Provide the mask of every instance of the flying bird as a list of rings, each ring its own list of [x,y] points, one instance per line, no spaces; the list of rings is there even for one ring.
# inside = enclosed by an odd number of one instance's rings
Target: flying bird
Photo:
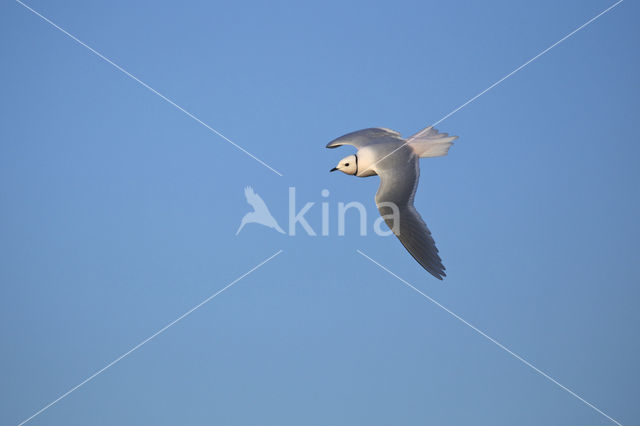
[[[244,191],[247,202],[253,207],[254,211],[245,214],[241,221],[241,223],[236,233],[237,236],[247,223],[258,223],[268,227],[274,229],[283,235],[285,233],[271,214],[263,199],[249,186]]]
[[[380,185],[375,197],[376,206],[387,224],[407,250],[424,269],[440,280],[446,275],[445,270],[430,231],[414,206],[414,198],[419,179],[419,158],[445,156],[456,137],[441,133],[431,126],[404,140],[398,132],[383,128],[368,128],[344,135],[328,143],[326,148],[334,148],[344,145],[351,145],[358,149],[356,154],[345,157],[331,171],[338,170],[346,174],[362,177],[377,175],[380,177]]]

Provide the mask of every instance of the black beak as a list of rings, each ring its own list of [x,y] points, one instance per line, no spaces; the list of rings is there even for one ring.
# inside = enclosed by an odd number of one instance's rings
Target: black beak
[[[336,167],[333,168],[329,171],[332,172],[338,170],[338,168]]]

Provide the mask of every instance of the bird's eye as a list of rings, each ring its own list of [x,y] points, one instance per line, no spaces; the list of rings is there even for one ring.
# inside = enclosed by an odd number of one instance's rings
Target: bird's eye
[[[348,167],[349,165],[349,163],[345,163],[345,166]]]

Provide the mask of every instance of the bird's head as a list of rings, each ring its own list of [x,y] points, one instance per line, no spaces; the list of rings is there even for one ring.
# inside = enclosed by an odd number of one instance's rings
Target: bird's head
[[[339,162],[337,166],[330,170],[332,172],[338,170],[346,174],[355,175],[357,171],[357,158],[355,155],[351,155],[344,158]]]

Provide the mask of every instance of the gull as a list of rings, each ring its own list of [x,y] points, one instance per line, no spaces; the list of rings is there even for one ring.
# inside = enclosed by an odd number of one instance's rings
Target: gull
[[[419,179],[419,158],[445,156],[457,136],[450,136],[430,126],[405,140],[398,132],[384,128],[369,128],[346,134],[328,143],[326,148],[334,148],[344,145],[351,145],[358,149],[356,153],[343,158],[330,172],[338,170],[346,174],[362,177],[377,175],[380,177],[380,185],[375,197],[375,201],[381,216],[406,249],[423,268],[435,277],[441,280],[446,275],[445,270],[430,231],[414,206],[414,198]]]
[[[241,223],[236,233],[237,236],[247,223],[257,223],[268,227],[274,229],[283,235],[285,233],[271,214],[264,200],[254,191],[252,187],[249,186],[245,188],[245,196],[248,203],[253,207],[254,211],[245,214],[241,221]]]

